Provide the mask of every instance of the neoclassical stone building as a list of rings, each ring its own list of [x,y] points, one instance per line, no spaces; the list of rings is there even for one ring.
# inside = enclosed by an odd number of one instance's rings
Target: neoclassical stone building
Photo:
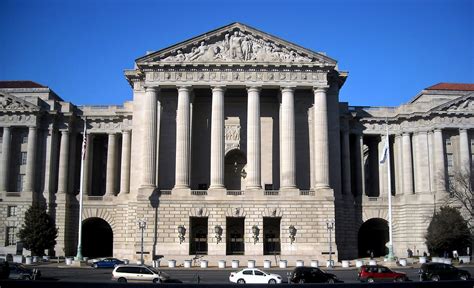
[[[393,212],[394,253],[404,256],[406,249],[425,251],[424,234],[433,211],[442,203],[450,173],[458,168],[471,168],[474,149],[474,84],[438,84],[425,89],[409,102],[398,107],[355,107],[339,101],[339,93],[347,76],[333,59],[239,23],[234,23],[137,59],[134,68],[124,73],[133,91],[133,99],[120,106],[77,106],[62,99],[49,88],[30,81],[0,81],[0,127],[1,131],[0,192],[0,252],[17,253],[17,235],[26,209],[34,202],[45,203],[59,228],[58,244],[49,252],[58,255],[75,255],[78,231],[78,194],[81,180],[84,188],[83,231],[83,255],[92,257],[112,255],[137,260],[141,244],[140,220],[145,220],[144,243],[147,261],[160,254],[167,259],[190,259],[198,255],[208,259],[289,259],[327,259],[329,251],[328,220],[335,220],[331,246],[339,260],[365,256],[369,249],[380,255],[385,253],[384,244],[388,240],[387,163],[379,164],[387,124],[389,129]],[[81,151],[84,121],[87,126],[84,178],[80,178]]]

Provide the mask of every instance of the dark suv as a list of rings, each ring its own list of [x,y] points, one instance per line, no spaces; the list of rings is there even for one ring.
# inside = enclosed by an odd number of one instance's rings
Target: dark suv
[[[344,282],[340,280],[333,274],[327,273],[323,271],[318,268],[310,267],[296,267],[289,275],[288,279],[289,283],[340,283]]]
[[[422,265],[419,271],[420,279],[422,281],[429,280],[433,281],[446,280],[466,280],[470,279],[471,275],[468,271],[459,269],[451,265],[442,263],[427,263]]]

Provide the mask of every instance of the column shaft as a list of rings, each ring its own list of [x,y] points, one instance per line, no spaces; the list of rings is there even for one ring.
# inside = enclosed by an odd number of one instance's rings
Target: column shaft
[[[9,127],[3,127],[3,133],[2,140],[3,138],[2,146],[1,167],[0,166],[1,171],[0,180],[0,191],[8,191],[9,188],[8,181],[10,175],[9,174],[10,169],[9,168],[10,161],[11,145],[11,128]]]
[[[403,171],[402,165],[403,161],[402,156],[402,136],[400,135],[396,135],[395,138],[395,150],[394,148],[395,155],[394,160],[395,158],[395,176],[396,184],[395,182],[396,195],[402,195],[403,193],[403,175],[402,171]]]
[[[116,185],[115,186],[116,181],[115,177],[116,173],[115,174],[116,168],[116,134],[112,133],[108,135],[107,161],[106,176],[106,195],[112,196],[115,195]]]
[[[283,88],[282,90],[280,128],[281,133],[280,142],[281,140],[280,148],[282,152],[281,155],[281,167],[280,171],[281,175],[281,189],[290,188],[296,188],[296,178],[295,155],[295,126],[294,103],[294,88]]]
[[[446,176],[444,154],[444,144],[443,139],[442,130],[436,128],[433,135],[434,159],[434,178],[436,179],[435,184],[436,182],[435,190],[438,192],[445,191]]]
[[[357,195],[360,196],[365,195],[365,176],[364,163],[363,158],[364,160],[363,145],[363,135],[361,134],[356,134],[355,137],[356,137],[354,150],[355,152],[355,157],[356,167],[355,171],[356,175],[356,181]]]
[[[459,164],[460,162],[460,172],[469,175],[471,169],[470,164],[471,160],[470,157],[469,144],[468,130],[464,129],[460,129],[459,132],[459,141],[460,145],[459,149],[460,159]]]
[[[61,133],[60,151],[59,160],[58,183],[58,193],[67,193],[68,177],[69,155],[69,131],[65,130],[64,129]]]
[[[342,175],[343,179],[343,193],[347,195],[349,195],[352,193],[351,188],[352,184],[351,177],[351,171],[350,150],[350,137],[349,130],[345,130],[343,131],[342,140],[342,159],[343,171]]]
[[[212,90],[212,106],[211,129],[211,158],[210,184],[210,188],[224,188],[224,166],[225,148],[225,144],[224,103],[224,89],[221,87],[214,87]]]
[[[85,158],[83,163],[84,167],[83,174],[83,180],[82,178],[83,184],[83,195],[89,195],[90,193],[90,185],[91,174],[90,172],[92,155],[93,135],[89,134],[88,134],[84,137],[88,137],[86,139],[86,147]]]
[[[44,177],[43,196],[46,200],[46,203],[50,204],[49,203],[49,197],[50,197],[52,173],[53,161],[52,159],[53,151],[52,152],[54,130],[51,128],[49,129],[48,129],[45,136],[46,136],[46,142],[45,140],[46,145],[45,150],[46,153],[45,158],[45,173]]]
[[[387,160],[383,163],[378,162],[378,166],[379,174],[379,196],[382,197],[386,197],[388,194],[387,188],[388,174],[388,164],[387,166],[388,161]],[[380,140],[378,143],[378,156],[381,157],[383,156],[383,152],[385,145],[386,137],[383,135],[380,136]],[[378,158],[379,162],[382,159]],[[386,156],[389,157],[389,155]]]
[[[27,150],[26,173],[25,180],[25,184],[24,191],[33,192],[35,187],[35,169],[36,157],[37,127],[29,127],[28,139]]]
[[[261,145],[260,100],[260,88],[254,87],[248,88],[247,126],[247,152],[248,162],[247,167],[248,171],[247,182],[247,189],[261,189]]]
[[[156,170],[156,128],[157,99],[157,87],[146,87],[145,97],[143,109],[144,117],[143,144],[143,152],[142,156],[143,170],[142,187],[154,188],[156,185],[155,181],[156,175],[155,168]]]
[[[175,188],[190,188],[190,177],[189,173],[190,167],[190,106],[190,87],[180,87],[178,90],[178,99],[176,131],[176,165]]]
[[[421,193],[430,191],[430,175],[428,151],[428,135],[426,131],[422,131],[414,134],[414,153],[415,157],[414,161],[415,189],[415,193]]]
[[[409,195],[409,194],[413,194],[414,190],[413,189],[413,173],[412,154],[411,139],[410,134],[406,133],[405,132],[402,136],[403,156],[403,178],[404,194]]]
[[[120,194],[125,194],[130,193],[130,173],[131,161],[131,130],[125,130],[122,134],[122,143],[121,166],[121,175]]]
[[[314,125],[315,153],[316,186],[316,188],[329,188],[329,160],[328,125],[327,121],[328,117],[327,112],[327,101],[326,94],[327,88],[321,87],[314,88],[314,114],[315,121]]]

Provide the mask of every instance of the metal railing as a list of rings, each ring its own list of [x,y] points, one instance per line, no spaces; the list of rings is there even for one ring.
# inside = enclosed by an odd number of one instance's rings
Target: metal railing
[[[172,190],[160,190],[160,194],[163,195],[172,195]]]
[[[378,201],[378,197],[368,197],[368,201],[375,201],[373,202]]]
[[[233,196],[242,196],[244,195],[244,191],[242,190],[227,190],[226,195]]]
[[[101,201],[103,200],[103,196],[97,196],[85,195],[85,200],[92,201]]]
[[[204,196],[208,195],[207,190],[191,190],[191,195],[200,196]]]
[[[315,191],[313,190],[300,190],[300,195],[303,196],[315,196]]]
[[[279,196],[279,190],[264,190],[264,195],[267,196]]]
[[[6,197],[21,197],[21,192],[6,192]]]

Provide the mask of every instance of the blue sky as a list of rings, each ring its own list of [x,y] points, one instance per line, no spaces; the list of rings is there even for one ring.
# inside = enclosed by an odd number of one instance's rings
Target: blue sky
[[[78,1],[56,0],[1,0],[0,5],[0,80],[32,80],[50,87],[66,100],[78,105],[89,104],[119,104],[132,99],[132,92],[123,75],[123,70],[133,68],[134,60],[151,50],[158,50],[192,37],[234,22],[240,22],[316,51],[323,51],[338,61],[340,70],[349,71],[349,77],[340,94],[340,101],[348,101],[350,105],[377,106],[395,106],[408,101],[424,88],[440,82],[474,83],[474,0],[443,0],[357,1],[353,0],[313,1],[286,0],[206,1],[86,0]]]

